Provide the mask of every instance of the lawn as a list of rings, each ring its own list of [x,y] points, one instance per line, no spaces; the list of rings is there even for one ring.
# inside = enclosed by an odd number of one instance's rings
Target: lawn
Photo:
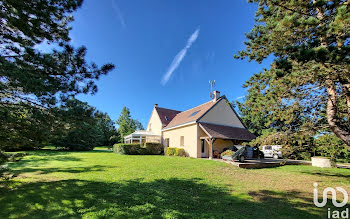
[[[249,170],[241,169],[225,163],[207,160],[175,157],[155,156],[129,156],[117,155],[102,148],[89,152],[60,152],[49,150],[33,151],[21,161],[8,164],[17,177],[7,181],[0,181],[0,218],[47,218],[51,217],[120,218],[161,218],[181,218],[185,217],[200,218],[315,218],[327,218],[327,208],[318,208],[313,205],[313,183],[318,182],[320,188],[340,186],[350,192],[350,170],[340,169],[322,169],[309,166],[287,166],[276,168]]]

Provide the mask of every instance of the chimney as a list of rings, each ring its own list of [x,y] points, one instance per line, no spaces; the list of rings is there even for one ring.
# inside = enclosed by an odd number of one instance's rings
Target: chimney
[[[154,104],[154,107],[158,107],[158,104]]]
[[[213,102],[215,102],[219,99],[220,95],[220,91],[215,90],[214,92],[213,90],[213,94],[214,98],[213,96]]]

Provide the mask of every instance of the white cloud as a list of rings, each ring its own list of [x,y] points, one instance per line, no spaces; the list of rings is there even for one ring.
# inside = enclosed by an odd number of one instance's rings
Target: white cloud
[[[126,26],[126,23],[122,13],[118,5],[116,0],[112,0],[112,7],[118,17],[119,20],[123,28],[127,27]]]
[[[242,99],[246,97],[244,96],[240,96],[235,99],[237,100]]]
[[[187,41],[187,42],[184,48],[180,50],[176,56],[174,58],[166,73],[164,74],[162,78],[161,83],[163,86],[167,83],[173,73],[178,67],[183,59],[186,55],[187,51],[197,39],[199,34],[200,28],[197,28]]]

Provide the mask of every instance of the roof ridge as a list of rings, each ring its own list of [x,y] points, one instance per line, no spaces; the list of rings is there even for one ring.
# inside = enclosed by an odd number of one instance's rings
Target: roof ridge
[[[184,111],[180,111],[182,112],[178,114],[180,114],[188,111],[193,109],[197,107],[199,107],[212,101],[211,99],[210,101],[208,101],[199,105],[196,106]],[[225,96],[222,96],[218,98],[216,102],[218,101],[223,97]]]

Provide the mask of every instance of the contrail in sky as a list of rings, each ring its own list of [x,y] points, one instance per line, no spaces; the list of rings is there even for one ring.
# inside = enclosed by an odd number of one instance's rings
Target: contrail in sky
[[[197,28],[187,41],[187,42],[184,48],[178,52],[178,53],[174,58],[166,73],[164,74],[162,78],[161,83],[163,86],[167,83],[173,73],[178,67],[186,55],[187,51],[192,45],[195,42],[199,35],[200,28]]]

